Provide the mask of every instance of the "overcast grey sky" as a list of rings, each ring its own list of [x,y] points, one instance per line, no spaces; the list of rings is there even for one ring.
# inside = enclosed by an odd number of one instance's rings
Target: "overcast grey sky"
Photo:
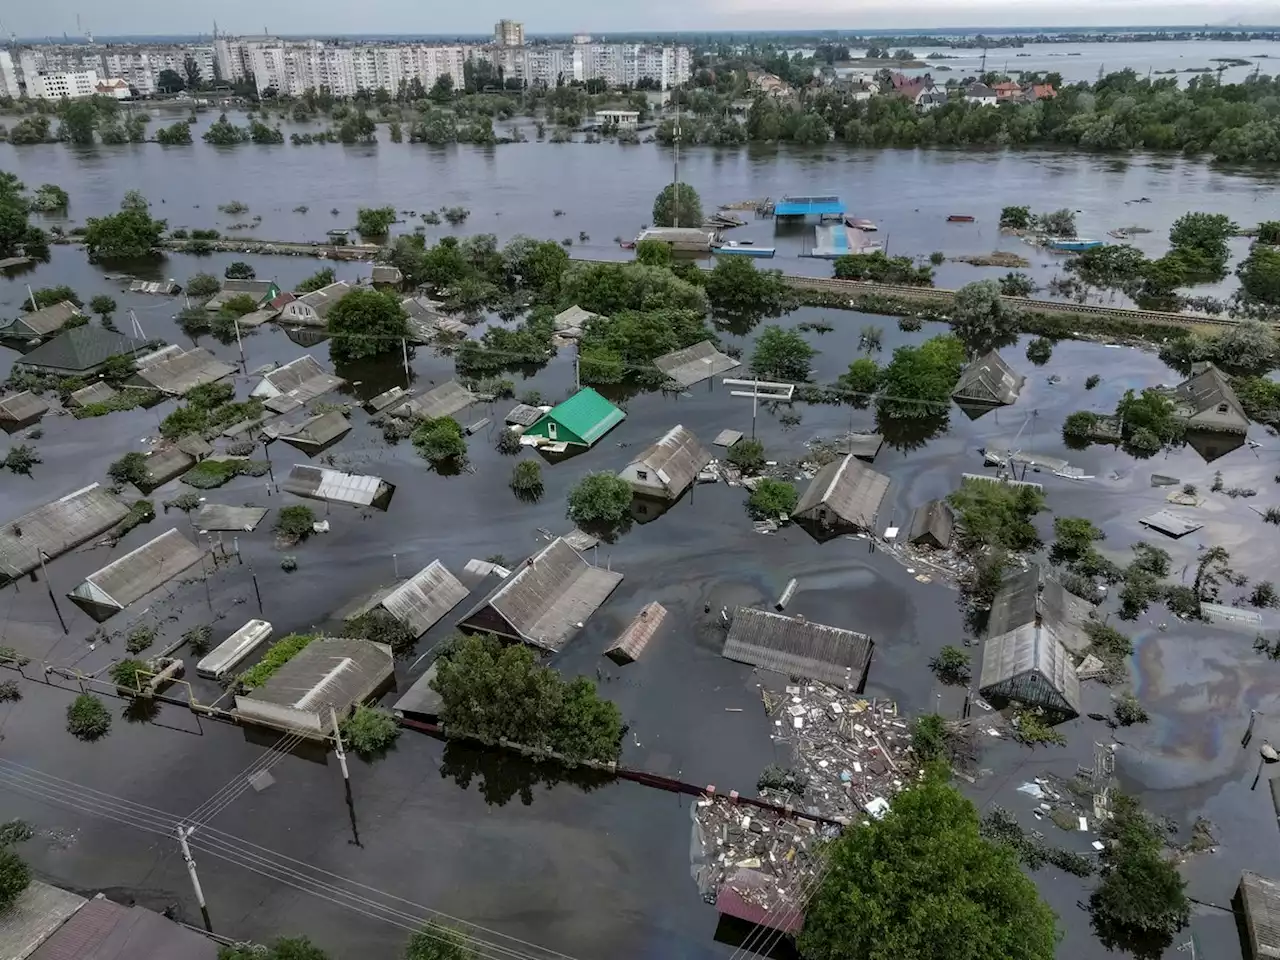
[[[76,34],[76,15],[80,14],[84,28],[98,35],[209,33],[214,14],[223,33],[269,32],[312,35],[366,33],[462,34],[486,33],[501,16],[524,21],[527,32],[674,30],[733,30],[838,28],[846,30],[951,26],[1122,25],[1280,23],[1280,4],[1274,0],[1082,0],[1067,3],[1044,0],[918,0],[905,4],[898,0],[756,0],[649,0],[641,4],[603,3],[598,0],[565,0],[536,4],[511,0],[475,0],[462,4],[408,0],[265,0],[225,0],[213,5],[167,0],[120,0],[107,4],[76,0],[0,1],[0,24],[5,32],[32,37]]]

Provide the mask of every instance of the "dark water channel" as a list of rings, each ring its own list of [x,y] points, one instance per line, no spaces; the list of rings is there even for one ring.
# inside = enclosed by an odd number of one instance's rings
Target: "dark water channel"
[[[274,787],[245,793],[215,821],[219,828],[342,875],[578,957],[727,957],[733,949],[712,941],[717,919],[688,879],[688,811],[682,799],[624,783],[592,789],[543,783],[523,765],[406,734],[388,759],[352,770],[363,848],[352,847],[337,769],[290,758],[273,769]],[[555,664],[567,673],[606,674],[604,689],[631,722],[624,762],[698,783],[751,790],[761,766],[784,758],[758,705],[764,676],[719,657],[720,637],[703,608],[772,600],[791,576],[801,582],[790,611],[870,633],[878,642],[866,693],[897,698],[906,714],[933,708],[937,692],[925,661],[964,633],[953,593],[853,538],[818,545],[799,529],[757,535],[742,510],[742,490],[708,485],[598,553],[626,579]],[[668,171],[657,148],[513,146],[491,152],[383,145],[375,150],[245,148],[232,159],[197,145],[186,162],[157,149],[76,155],[61,146],[0,153],[25,181],[68,184],[76,220],[111,208],[126,188],[140,183],[176,224],[217,224],[216,204],[239,198],[263,215],[262,236],[314,237],[364,202],[385,200],[410,209],[462,202],[473,210],[465,230],[576,236],[584,228],[600,241],[638,228]],[[295,549],[299,571],[284,574],[267,523],[238,541],[246,563],[220,567],[208,584],[171,585],[107,623],[114,630],[155,616],[167,640],[214,615],[222,637],[257,612],[248,564],[258,573],[266,616],[279,634],[319,623],[344,602],[440,557],[452,568],[498,552],[515,561],[539,547],[538,529],[565,530],[564,493],[588,470],[614,470],[677,421],[707,440],[723,427],[750,430],[750,406],[717,383],[676,398],[648,392],[626,399],[628,418],[591,452],[545,470],[546,494],[536,506],[518,502],[506,486],[512,462],[493,450],[493,427],[468,442],[475,473],[443,478],[427,471],[408,444],[388,448],[357,409],[354,431],[329,452],[338,468],[377,474],[398,485],[388,513],[329,510],[332,530]],[[1275,503],[1276,440],[1255,427],[1260,449],[1241,447],[1208,466],[1191,448],[1141,463],[1105,447],[1065,452],[1057,430],[1073,409],[1110,410],[1124,390],[1179,379],[1148,352],[1062,342],[1044,368],[1024,360],[1025,340],[1004,354],[1029,380],[1018,405],[974,420],[953,409],[945,431],[917,449],[884,449],[875,465],[893,478],[885,516],[901,523],[916,504],[954,489],[962,472],[981,470],[980,446],[1000,440],[1069,459],[1095,478],[1076,483],[1044,475],[1051,513],[1039,518],[1047,539],[1054,515],[1086,515],[1108,532],[1105,548],[1121,563],[1144,532],[1136,519],[1165,506],[1152,472],[1208,489],[1217,468],[1228,485],[1258,488],[1251,502],[1212,495],[1196,514],[1207,526],[1183,541],[1164,543],[1179,573],[1203,543],[1227,544],[1237,569],[1256,579],[1274,578],[1274,539],[1251,508]],[[688,176],[709,196],[724,200],[832,185],[892,226],[895,248],[987,251],[998,240],[989,225],[953,232],[940,219],[960,201],[990,224],[1003,202],[1079,206],[1093,229],[1146,216],[1161,229],[1187,206],[1218,209],[1248,221],[1263,181],[1182,161],[880,153],[823,158],[745,152],[692,154]],[[1153,722],[1117,732],[1119,782],[1187,828],[1197,814],[1212,819],[1223,845],[1185,867],[1195,896],[1226,904],[1242,868],[1272,873],[1280,845],[1266,784],[1250,792],[1256,757],[1237,746],[1250,710],[1280,712],[1280,667],[1251,651],[1252,634],[1181,624],[1158,608],[1136,624],[1135,687]],[[263,752],[239,732],[166,705],[153,725],[117,721],[105,741],[85,746],[64,733],[63,713],[73,694],[27,682],[22,702],[0,708],[4,757],[173,813],[188,813]],[[1,792],[0,815],[26,817],[43,831],[25,850],[41,874],[80,888],[105,887],[194,913],[184,869],[172,843]],[[339,957],[393,957],[402,934],[206,856],[200,866],[216,925],[240,937],[307,931]],[[0,475],[0,516],[8,518],[95,480],[125,451],[139,449],[174,403],[93,420],[46,416],[34,478]],[[993,741],[974,798],[1007,806],[1059,843],[1085,852],[1093,834],[1064,834],[1031,818],[1032,802],[1015,787],[1047,771],[1068,775],[1112,734],[1088,718],[1067,725],[1070,747],[1031,750]],[[122,654],[122,640],[88,649],[93,622],[63,601],[71,635],[63,636],[42,584],[25,581],[0,593],[4,641],[37,658],[97,671]],[[136,312],[147,334],[184,344],[169,301],[124,295],[74,248],[55,248],[52,263],[0,283],[0,315],[12,315],[26,287],[70,283],[85,298],[107,291]],[[856,354],[860,326],[885,327],[883,354],[941,331],[901,334],[892,319],[804,308],[781,322],[829,321],[833,332],[807,335],[818,350],[815,379],[832,381]],[[874,426],[874,410],[798,405],[802,424],[789,430],[763,408],[756,429],[774,459],[798,457],[811,437]],[[118,554],[188,520],[174,511],[130,533],[116,551],[88,546],[51,564],[48,575],[59,597]],[[616,669],[599,655],[639,608],[656,599],[671,610],[673,626],[631,667]],[[1036,875],[1066,930],[1061,957],[1104,957],[1076,903],[1086,887],[1049,869]],[[243,258],[287,288],[318,268],[312,259],[172,256],[156,272],[180,279]],[[306,352],[271,325],[244,339],[249,369]],[[349,396],[365,398],[405,380],[398,357],[350,371]],[[1202,949],[1230,958],[1237,950],[1231,916],[1205,910],[1193,923]],[[213,502],[279,507],[293,499],[244,477],[208,495]],[[567,351],[519,386],[558,400],[572,387],[572,354]],[[419,348],[411,366],[418,387],[451,378],[453,361]],[[278,443],[270,450],[277,477],[305,457]],[[1109,712],[1106,689],[1087,684],[1088,709]],[[505,413],[503,403],[466,412],[468,422]],[[337,264],[339,278],[356,279],[369,267]],[[157,504],[183,490],[175,481],[151,495]],[[418,644],[418,655],[446,633],[449,620]],[[1115,212],[1123,197],[1165,198]],[[203,342],[230,362],[236,347]],[[724,338],[751,352],[752,334]]]

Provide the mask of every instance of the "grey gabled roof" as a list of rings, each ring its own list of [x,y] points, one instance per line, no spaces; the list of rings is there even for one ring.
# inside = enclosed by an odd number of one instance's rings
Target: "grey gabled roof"
[[[889,478],[862,464],[851,454],[826,465],[819,470],[800,499],[792,515],[797,518],[817,520],[819,509],[825,508],[845,523],[870,529],[874,524],[875,519],[889,486]]]
[[[156,488],[173,478],[188,471],[196,462],[196,458],[184,451],[175,444],[167,444],[156,448],[147,455],[145,462],[146,480],[140,489],[148,490]]]
[[[785,675],[822,681],[844,689],[859,690],[864,683],[874,644],[869,636],[845,629],[749,607],[737,607],[722,652],[725,658],[753,665]]]
[[[505,424],[527,427],[531,426],[540,419],[544,411],[539,407],[519,402],[504,418]]]
[[[1175,396],[1185,406],[1188,417],[1201,417],[1196,426],[1228,425],[1236,429],[1247,427],[1249,419],[1228,378],[1211,363],[1198,367],[1191,377],[1184,381],[1175,388]],[[1228,410],[1220,412],[1219,407],[1225,404]]]
[[[677,496],[695,481],[702,468],[710,461],[711,457],[691,430],[677,424],[630,464],[643,464],[658,478],[673,496]]]
[[[690,386],[710,377],[721,374],[739,366],[740,362],[718,351],[712,342],[708,340],[661,356],[654,361],[654,365],[670,379],[686,387]]]
[[[233,531],[250,532],[257,527],[268,512],[268,508],[250,507],[238,507],[226,505],[205,503],[198,511],[195,518],[195,526],[202,531]]]
[[[590,565],[562,539],[558,538],[519,566],[459,621],[460,628],[501,634],[550,651],[558,651],[597,608],[601,606],[622,579],[621,574]],[[493,615],[506,626],[495,628],[491,622]]]
[[[1251,950],[1250,955],[1253,960],[1280,960],[1280,882],[1249,871],[1243,871],[1240,882],[1239,889],[1247,936]]]
[[[26,338],[46,336],[58,331],[74,318],[82,315],[82,311],[71,301],[64,301],[40,309],[22,314],[8,325],[0,330],[0,335],[8,337],[19,337]]]
[[[199,386],[215,382],[233,374],[235,368],[217,358],[206,349],[198,347],[187,350],[177,346],[171,346],[136,359],[137,372],[132,379],[142,385],[172,396],[180,396]]]
[[[439,559],[433,562],[399,585],[378,590],[372,596],[345,615],[346,620],[354,619],[380,606],[420,637],[467,597],[469,591],[447,568]]]
[[[437,718],[443,706],[443,698],[430,686],[438,672],[438,659],[424,672],[394,704],[392,708],[394,714],[399,717],[422,718]]]
[[[67,402],[70,407],[83,407],[91,404],[105,402],[111,399],[117,395],[117,391],[105,382],[98,381],[71,393]]]
[[[34,420],[47,412],[50,406],[48,401],[26,390],[26,392],[15,394],[0,400],[0,421],[15,423],[22,423]]]
[[[313,309],[318,317],[323,319],[334,306],[339,302],[353,289],[351,285],[344,281],[336,281],[331,284],[297,298],[297,302],[305,304]]]
[[[98,367],[111,357],[119,355],[133,355],[143,347],[143,343],[119,333],[110,331],[95,325],[83,325],[66,331],[15,361],[15,365],[58,370],[87,371]]]
[[[927,502],[919,507],[913,512],[908,535],[908,542],[914,544],[931,537],[943,549],[948,548],[954,528],[954,514],[951,507],[945,500],[936,499]]]
[[[69,594],[70,598],[96,619],[103,620],[153,591],[201,561],[203,550],[190,542],[176,529],[171,529],[91,574]]]
[[[403,418],[413,417],[431,419],[451,416],[476,402],[476,396],[455,379],[439,385],[408,401],[390,411],[392,415]]]
[[[254,388],[251,395],[260,398],[273,398],[286,395],[300,403],[305,403],[343,385],[346,381],[329,372],[309,353],[264,374],[262,379]]]
[[[83,897],[33,879],[28,886],[6,910],[0,912],[0,960],[28,960],[32,953],[87,902]]]
[[[322,414],[311,417],[299,423],[266,428],[263,432],[305,451],[318,451],[326,448],[336,442],[352,430],[352,426],[347,417],[337,410],[332,410]]]
[[[341,718],[352,707],[364,701],[390,678],[394,670],[393,656],[390,647],[384,644],[349,638],[318,638],[311,642],[285,664],[261,686],[246,696],[236,696],[237,710],[252,717],[253,702],[274,704],[327,717],[331,706]]]
[[[964,368],[951,396],[958,401],[969,401],[977,403],[1008,405],[1016,401],[1025,382],[1025,377],[1013,371],[995,350],[976,360]]]
[[[0,582],[22,576],[40,567],[40,552],[50,561],[113,527],[128,514],[128,508],[115,496],[99,484],[94,483],[34,509],[0,527]]]

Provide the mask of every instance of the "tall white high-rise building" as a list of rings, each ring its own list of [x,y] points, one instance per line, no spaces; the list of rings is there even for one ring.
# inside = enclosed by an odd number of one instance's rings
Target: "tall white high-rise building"
[[[17,99],[21,94],[21,90],[18,70],[10,52],[5,49],[0,49],[0,96],[5,96]]]
[[[496,46],[511,47],[521,47],[525,46],[524,28],[521,22],[504,19],[496,23],[494,29],[494,42]]]
[[[76,98],[94,96],[98,82],[98,73],[92,69],[83,71],[65,72],[37,73],[27,78],[28,95],[33,98],[55,100],[63,98]]]

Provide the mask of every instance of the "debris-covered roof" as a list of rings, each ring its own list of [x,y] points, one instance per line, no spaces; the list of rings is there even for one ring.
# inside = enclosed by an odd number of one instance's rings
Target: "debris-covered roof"
[[[668,613],[667,609],[657,602],[651,602],[644,607],[611,645],[603,653],[620,666],[636,661],[653,637],[660,629]]]
[[[908,537],[908,542],[912,544],[928,544],[945,550],[950,543],[954,527],[954,514],[949,504],[943,498],[929,501],[917,508],[912,515]]]
[[[828,511],[844,523],[868,529],[874,526],[877,513],[889,487],[889,478],[865,466],[851,454],[826,465],[819,470],[798,502],[792,516],[796,518],[824,522],[823,512]]]
[[[370,506],[386,510],[396,486],[376,476],[351,474],[322,467],[300,464],[293,467],[283,485],[285,490],[298,496],[363,507]]]
[[[171,580],[202,560],[203,550],[190,542],[177,529],[171,529],[91,574],[68,595],[94,619],[102,621]]]
[[[226,505],[205,503],[201,506],[195,517],[195,526],[202,531],[229,531],[250,532],[258,526],[268,512],[268,508],[250,507],[238,507]]]
[[[26,423],[36,420],[49,410],[50,404],[42,397],[27,391],[15,394],[0,400],[0,421],[17,424]]]
[[[622,574],[589,564],[562,539],[558,538],[519,566],[461,619],[459,628],[472,632],[490,632],[509,639],[522,641],[547,650],[558,651],[613,591],[622,579]]]
[[[399,585],[380,589],[365,601],[344,614],[345,619],[354,619],[377,607],[381,607],[420,637],[467,597],[469,591],[438,558]]]
[[[113,356],[132,356],[144,347],[143,342],[95,325],[85,325],[68,329],[15,361],[15,365],[55,371],[65,371],[77,373],[95,370]]]
[[[718,351],[713,343],[709,340],[660,356],[654,361],[654,365],[670,379],[686,387],[690,386],[708,378],[719,375],[739,366],[740,362]]]
[[[996,351],[992,351],[964,368],[951,396],[958,401],[988,404],[1008,405],[1016,402],[1026,378],[1014,372]]]
[[[205,348],[196,347],[186,350],[176,346],[170,346],[138,358],[136,362],[137,370],[132,379],[137,384],[154,389],[171,396],[181,396],[198,386],[215,382],[233,374],[236,370],[232,366],[218,359]]]
[[[260,398],[274,398],[286,395],[301,404],[317,398],[343,385],[346,381],[326,371],[312,355],[307,354],[264,374],[262,379],[252,392],[252,396]]]
[[[390,680],[394,672],[393,655],[389,645],[356,639],[340,638],[318,638],[311,642],[285,664],[261,686],[244,695],[235,697],[237,713],[241,718],[276,726],[290,725],[319,734],[330,729],[330,708],[342,719],[354,706],[363,702]],[[289,719],[285,722],[280,714],[286,714]]]
[[[860,690],[865,680],[874,644],[869,636],[849,630],[772,612],[741,606],[736,609],[722,652],[724,657],[789,676],[818,680],[849,690]]]
[[[396,386],[364,402],[364,406],[369,413],[380,413],[403,402],[411,397],[413,392],[402,387]]]
[[[678,423],[625,468],[622,475],[638,487],[651,488],[655,479],[664,488],[670,497],[676,498],[695,481],[702,468],[710,461],[711,457],[693,432]],[[635,476],[637,469],[651,475],[643,481],[636,481]]]
[[[40,554],[50,561],[113,527],[128,514],[128,508],[114,495],[101,485],[94,483],[34,509],[0,527],[0,581],[16,579],[40,567]]]
[[[1253,960],[1277,960],[1280,956],[1280,882],[1250,871],[1243,871],[1239,885],[1239,890],[1246,931]]]

